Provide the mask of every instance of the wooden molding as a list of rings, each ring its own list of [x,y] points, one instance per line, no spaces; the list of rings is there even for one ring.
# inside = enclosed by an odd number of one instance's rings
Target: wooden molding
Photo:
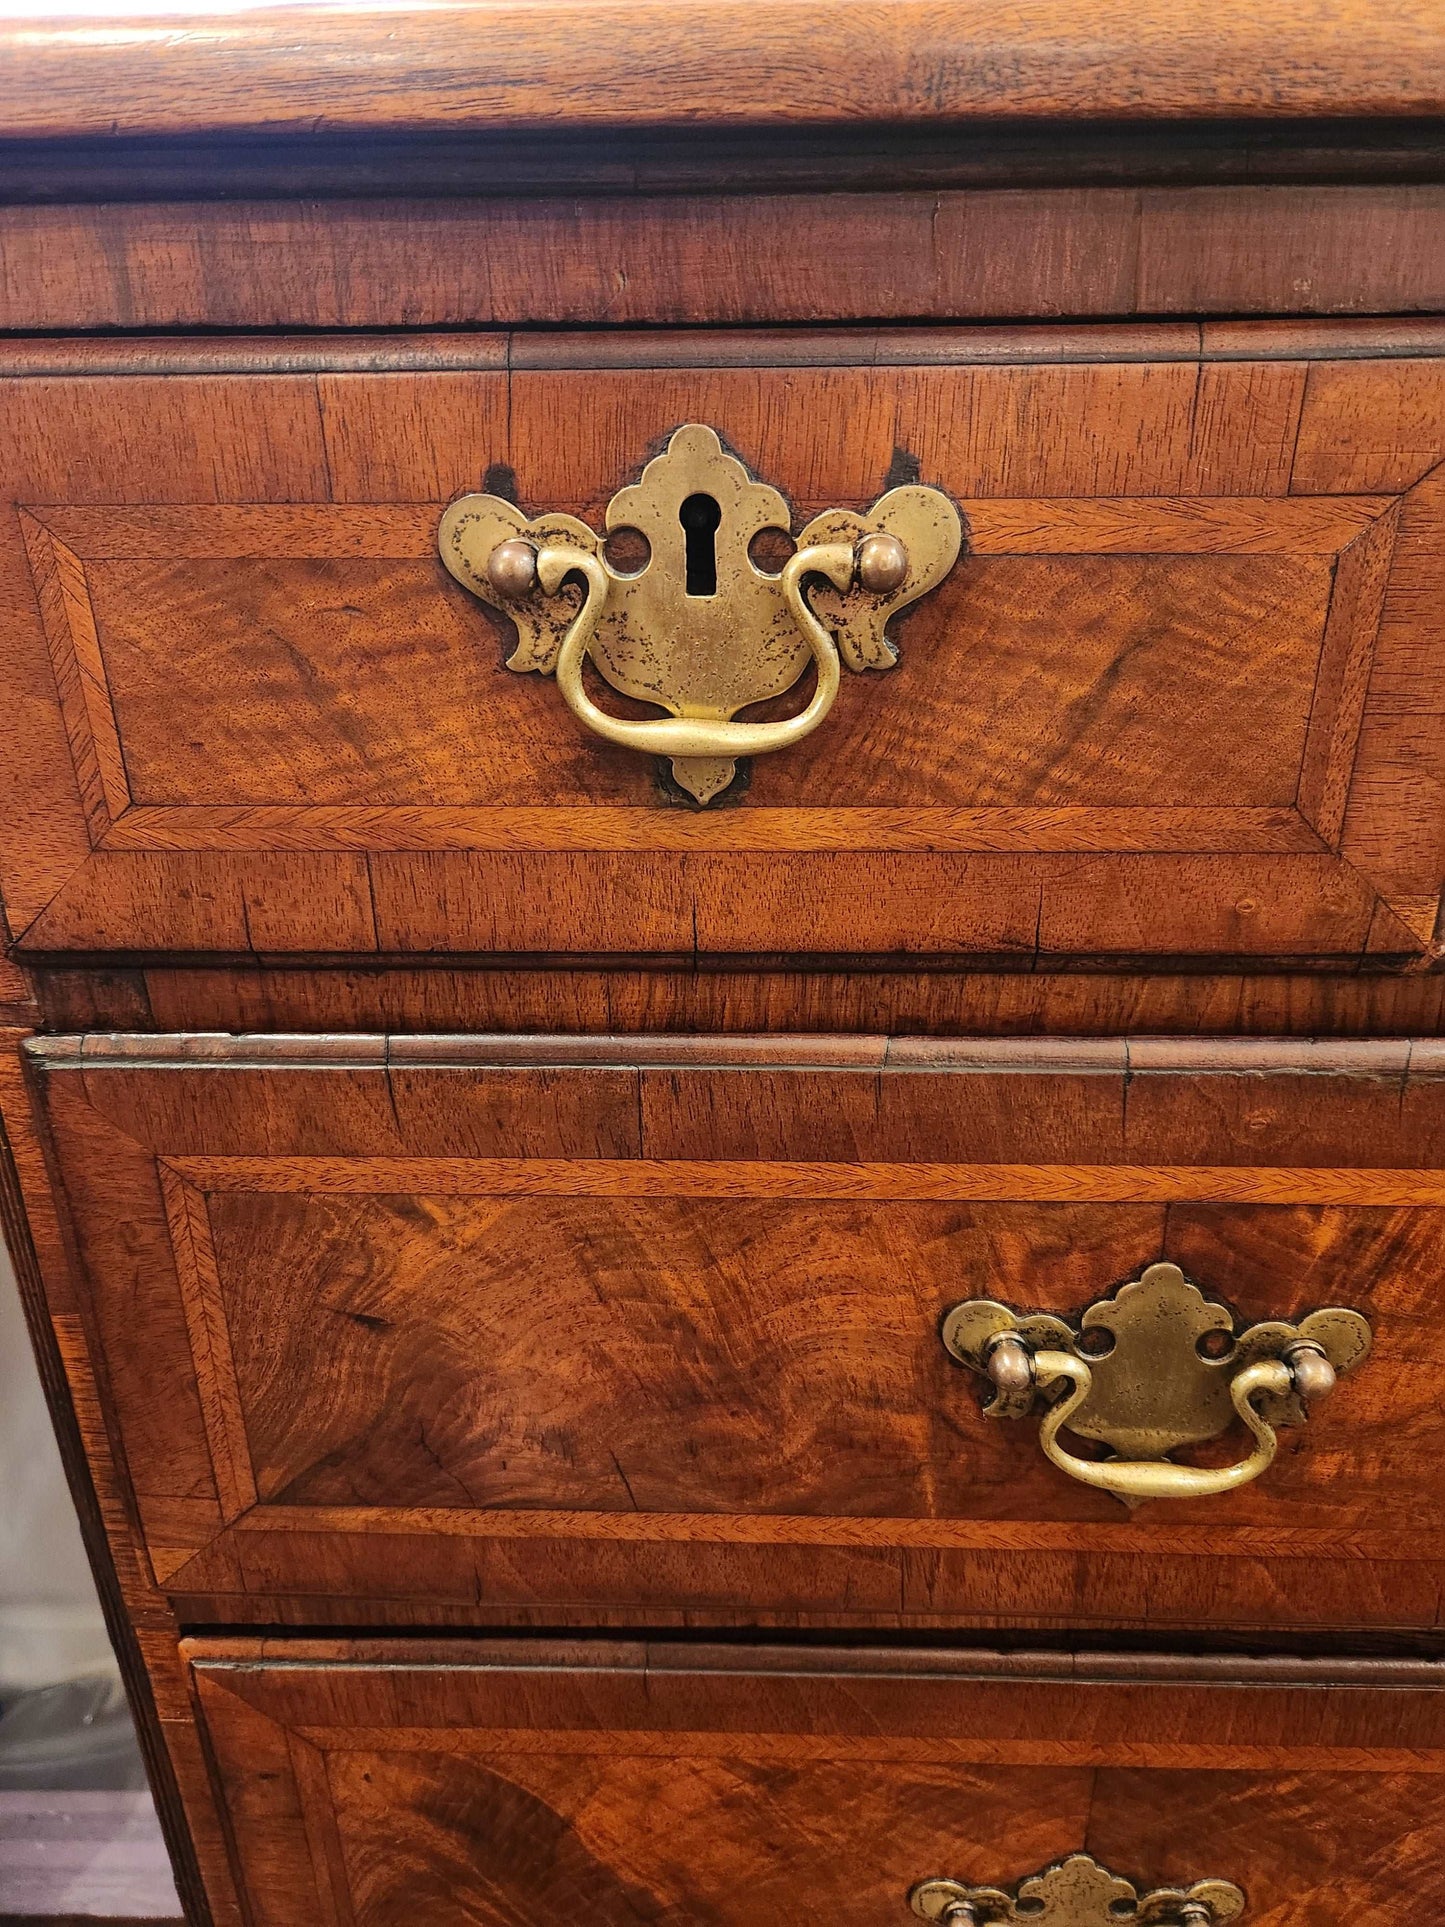
[[[398,1066],[525,1070],[609,1066],[637,1069],[741,1070],[745,1069],[870,1070],[1088,1074],[1128,1077],[1144,1074],[1357,1076],[1392,1080],[1445,1074],[1445,1040],[1434,1038],[1311,1039],[1214,1037],[946,1037],[633,1034],[539,1035],[417,1034],[249,1035],[141,1032],[27,1037],[23,1053],[43,1070],[370,1069]]]
[[[217,14],[109,17],[101,28],[81,17],[11,16],[0,39],[0,133],[11,137],[315,128],[438,128],[616,123],[758,124],[772,122],[1044,117],[1430,115],[1445,112],[1445,24],[1432,0],[1277,0],[1270,7],[1220,0],[1204,23],[1185,0],[970,0],[890,0],[882,7],[851,0],[776,0],[762,9],[713,0],[641,0],[623,10],[587,0],[495,0],[491,3],[314,10],[298,6]]]
[[[475,373],[500,370],[556,370],[950,366],[1125,362],[1186,362],[1426,359],[1445,357],[1445,319],[1423,316],[1236,321],[1082,322],[1002,326],[974,323],[819,329],[738,327],[725,329],[463,330],[429,333],[215,338],[204,336],[35,337],[0,340],[0,377],[154,377],[158,375]],[[1335,512],[1348,511],[1349,503],[1336,499]]]

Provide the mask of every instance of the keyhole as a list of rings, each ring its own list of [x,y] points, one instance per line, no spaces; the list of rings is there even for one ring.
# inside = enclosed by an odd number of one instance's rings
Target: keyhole
[[[710,495],[699,493],[684,499],[679,512],[679,519],[685,534],[685,586],[688,597],[713,597],[717,589],[716,533],[721,521],[720,505]]]

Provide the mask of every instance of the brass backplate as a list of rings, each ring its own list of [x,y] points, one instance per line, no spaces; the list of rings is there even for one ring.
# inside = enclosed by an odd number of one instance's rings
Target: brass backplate
[[[977,1887],[949,1878],[930,1879],[915,1887],[909,1899],[915,1915],[928,1922],[942,1922],[950,1908],[969,1908],[978,1927],[993,1927],[993,1923],[1031,1923],[1033,1927],[1119,1927],[1120,1921],[1138,1927],[1227,1927],[1242,1917],[1246,1905],[1243,1891],[1228,1881],[1206,1878],[1186,1889],[1162,1888],[1142,1892],[1130,1881],[1114,1874],[1087,1854],[1078,1853],[1022,1881],[1012,1894],[996,1887]]]
[[[1160,1261],[1111,1296],[1089,1306],[1074,1324],[1048,1314],[1020,1314],[991,1300],[970,1300],[946,1314],[942,1340],[955,1359],[985,1374],[990,1346],[1004,1333],[1015,1333],[1030,1352],[1055,1349],[1086,1358],[1093,1381],[1087,1402],[1069,1419],[1067,1430],[1103,1443],[1126,1460],[1161,1460],[1178,1447],[1215,1439],[1236,1419],[1229,1387],[1247,1365],[1284,1355],[1300,1342],[1317,1345],[1340,1375],[1350,1370],[1368,1354],[1373,1334],[1360,1313],[1338,1307],[1315,1312],[1296,1323],[1272,1321],[1239,1330],[1229,1309],[1209,1299],[1173,1264]],[[1260,1397],[1257,1408],[1273,1427],[1303,1424],[1307,1415],[1298,1394]],[[1039,1392],[996,1393],[986,1409],[991,1416],[1017,1418],[1036,1408]]]
[[[570,579],[552,596],[538,586],[520,600],[500,598],[488,574],[488,559],[500,543],[513,540],[585,550],[602,561],[610,579],[606,602],[589,647],[590,659],[612,689],[684,719],[722,721],[794,687],[812,660],[808,643],[788,609],[779,577],[754,562],[749,547],[763,531],[791,532],[789,506],[779,491],[756,480],[707,425],[692,423],[678,428],[635,483],[615,493],[604,512],[607,535],[631,528],[647,539],[648,559],[636,572],[626,573],[606,560],[603,537],[574,517],[556,513],[529,520],[509,501],[490,495],[467,495],[447,508],[438,531],[441,560],[464,587],[513,618],[518,638],[507,667],[551,675],[564,637],[581,606],[581,593]],[[887,594],[818,583],[809,600],[850,670],[887,670],[898,660],[886,631],[890,618],[941,580],[959,554],[963,525],[948,497],[930,487],[904,486],[888,491],[866,511],[830,509],[813,518],[796,538],[798,548],[837,543],[855,545],[870,534],[895,535],[906,548],[908,567],[902,585]],[[675,777],[701,803],[730,783],[736,763],[721,757],[677,757]],[[701,582],[690,569],[685,504],[711,503],[716,526],[702,538],[713,573]]]

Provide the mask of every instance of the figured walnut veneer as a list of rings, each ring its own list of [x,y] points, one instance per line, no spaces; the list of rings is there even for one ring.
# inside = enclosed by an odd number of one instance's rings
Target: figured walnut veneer
[[[1443,1904],[1445,1045],[1438,913],[1445,874],[1445,163],[1436,0],[1221,0],[1204,29],[1164,0],[786,0],[766,6],[491,0],[423,11],[243,10],[222,20],[3,23],[0,33],[0,677],[6,745],[0,764],[0,1208],[193,1927],[901,1926],[917,1880],[1008,1886],[1079,1850],[1145,1887],[1238,1880],[1252,1927],[1395,1927]],[[945,585],[898,626],[899,669],[699,815],[641,760],[584,738],[436,555],[445,504],[477,489],[589,517],[686,420],[706,421],[805,518],[917,478],[960,502],[969,547]],[[1072,1313],[1162,1257],[1250,1321],[1342,1302],[1371,1319],[1376,1349],[1247,1490],[1133,1512],[1053,1472],[1032,1428],[995,1425],[939,1340],[940,1315],[967,1295]]]
[[[1445,1510],[1435,1281],[1445,1255],[1445,1085],[1432,1047],[1217,1048],[1214,1057],[1162,1042],[1125,1060],[1110,1045],[920,1046],[885,1063],[859,1042],[679,1041],[513,1041],[136,1039],[33,1047],[87,1277],[82,1316],[105,1365],[152,1569],[183,1617],[266,1618],[287,1607],[323,1624],[406,1608],[426,1622],[485,1623],[567,1610],[894,1625],[1119,1621],[1148,1626],[1436,1627],[1441,1570],[1431,1521]],[[1028,1430],[991,1423],[937,1336],[942,1312],[968,1294],[1069,1313],[1156,1258],[1172,1258],[1250,1321],[1340,1301],[1365,1312],[1377,1332],[1373,1356],[1250,1489],[1211,1501],[1152,1505],[1135,1517],[1051,1471]]]
[[[53,676],[60,715],[24,714],[49,798],[45,837],[11,844],[6,899],[24,951],[910,951],[1007,956],[1422,957],[1432,940],[1442,872],[1436,830],[1445,759],[1433,718],[1445,439],[1445,360],[1195,360],[789,371],[783,412],[769,370],[570,372],[168,378],[157,415],[145,381],[71,383],[65,403],[18,382],[12,408],[28,561],[44,629],[27,675]],[[587,512],[687,408],[707,418],[793,499],[795,512],[877,493],[900,449],[966,510],[970,551],[941,590],[900,626],[903,662],[880,703],[841,699],[828,732],[758,766],[736,806],[699,814],[660,793],[646,763],[583,736],[557,704],[505,670],[503,634],[442,572],[433,548],[441,502],[366,504],[368,494],[469,483],[487,459],[515,464],[527,503]],[[203,476],[169,442],[188,419],[235,410],[234,480]],[[105,402],[121,412],[124,460],[107,462],[88,429]]]
[[[498,2],[373,19],[327,10],[79,32],[67,21],[0,24],[0,131],[70,137],[1,143],[0,884],[11,954],[0,970],[0,1206],[194,1927],[902,1924],[910,1885],[938,1874],[1003,1887],[1082,1849],[1147,1887],[1237,1878],[1252,1927],[1387,1927],[1440,1906],[1445,1486],[1438,1287],[1445,1254],[1445,1062],[1437,916],[1445,870],[1445,163],[1436,112],[1441,24],[1428,0],[1226,0],[1188,32],[1149,0],[684,5]],[[475,488],[591,517],[684,419],[705,421],[804,518],[917,478],[955,495],[970,527],[960,567],[898,630],[901,669],[699,815],[642,761],[582,738],[552,695],[504,669],[510,638],[438,565],[438,516]],[[1129,1512],[1046,1466],[1033,1429],[994,1425],[938,1338],[940,1314],[967,1294],[1072,1312],[1167,1257],[1249,1321],[1341,1302],[1369,1314],[1377,1350],[1246,1491]],[[1011,1653],[960,1650],[975,1627]]]
[[[375,1922],[500,1920],[541,1927],[578,1908],[605,1927],[647,1919],[742,1927],[819,1912],[844,1927],[907,1919],[906,1894],[920,1879],[944,1872],[980,1884],[1012,1883],[1085,1842],[1099,1860],[1175,1885],[1227,1872],[1247,1892],[1249,1927],[1340,1921],[1380,1927],[1445,1900],[1445,1876],[1433,1846],[1445,1816],[1445,1729],[1439,1668],[1239,1667],[1237,1680],[1203,1666],[1081,1656],[715,1648],[585,1642],[476,1650],[455,1643],[188,1641],[203,1722],[223,1780],[245,1889],[258,1927],[279,1927],[297,1917]]]

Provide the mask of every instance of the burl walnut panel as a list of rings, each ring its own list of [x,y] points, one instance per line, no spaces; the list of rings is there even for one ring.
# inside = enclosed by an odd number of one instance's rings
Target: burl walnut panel
[[[892,1044],[855,1040],[96,1039],[32,1045],[86,1275],[81,1298],[108,1381],[153,1572],[186,1617],[266,1618],[281,1600],[320,1623],[364,1616],[373,1600],[464,1623],[579,1609],[886,1623],[1124,1623],[1158,1627],[1437,1628],[1445,1493],[1438,1279],[1445,1260],[1445,1084],[1438,1045]],[[1250,1321],[1347,1303],[1372,1319],[1376,1351],[1255,1485],[1208,1500],[1124,1508],[1047,1465],[1033,1423],[996,1423],[937,1338],[941,1314],[967,1296],[1073,1313],[1164,1256]]]
[[[440,1927],[492,1921],[539,1927],[575,1917],[613,1927],[644,1920],[683,1927],[750,1927],[811,1917],[848,1927],[907,1922],[909,1889],[931,1875],[1010,1886],[1053,1860],[1084,1849],[1142,1887],[1227,1878],[1245,1889],[1249,1927],[1396,1927],[1445,1903],[1445,1876],[1436,1847],[1445,1813],[1445,1705],[1437,1666],[1236,1663],[1238,1679],[1200,1662],[982,1654],[570,1645],[226,1642],[186,1643],[241,1879],[256,1927],[287,1927],[298,1918],[398,1927],[422,1917]]]
[[[283,953],[932,953],[1019,959],[1168,957],[1418,960],[1430,951],[1441,884],[1445,563],[1445,359],[1292,358],[1287,344],[1162,347],[1136,360],[1114,328],[1090,351],[1076,329],[1050,364],[1033,335],[993,341],[980,364],[961,335],[948,362],[875,366],[525,367],[429,372],[16,379],[0,398],[13,520],[0,543],[0,579],[17,615],[5,635],[13,765],[3,856],[7,909],[22,952]],[[901,624],[902,664],[884,676],[850,676],[827,724],[793,751],[757,759],[726,802],[698,812],[645,759],[584,736],[548,681],[507,671],[505,629],[441,570],[434,539],[443,502],[504,464],[529,508],[596,512],[673,426],[688,418],[709,421],[803,516],[828,503],[861,503],[910,473],[956,496],[969,519],[968,552],[946,583]]]

